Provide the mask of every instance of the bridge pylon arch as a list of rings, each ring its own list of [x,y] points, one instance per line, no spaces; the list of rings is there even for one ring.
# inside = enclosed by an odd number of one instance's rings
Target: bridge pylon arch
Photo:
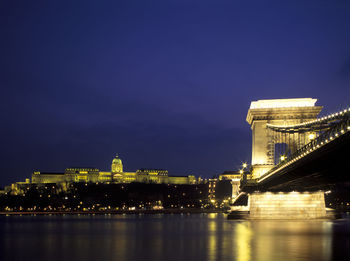
[[[267,127],[267,124],[284,126],[293,125],[315,120],[321,111],[323,107],[314,105],[318,99],[308,98],[299,98],[295,99],[276,99],[252,101],[246,119],[250,125],[252,130],[252,159],[251,163],[252,167],[252,178],[258,178],[275,166],[275,143],[284,143],[292,151],[297,149],[299,144],[296,140],[300,140],[300,134],[293,135],[293,137],[288,139],[288,141],[283,140],[283,134],[273,136]]]

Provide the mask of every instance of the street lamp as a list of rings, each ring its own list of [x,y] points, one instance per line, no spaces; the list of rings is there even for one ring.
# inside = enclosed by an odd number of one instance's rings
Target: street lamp
[[[310,133],[308,136],[309,139],[311,140],[315,139],[316,135],[314,133]]]

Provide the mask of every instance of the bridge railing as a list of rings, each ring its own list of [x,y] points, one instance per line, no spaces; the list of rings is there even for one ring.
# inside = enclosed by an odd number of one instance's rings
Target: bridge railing
[[[277,171],[291,164],[307,155],[311,152],[323,146],[333,140],[350,131],[350,117],[344,117],[343,119],[333,126],[328,130],[323,132],[317,137],[296,151],[284,160],[280,162],[271,169],[269,171],[259,178],[259,181],[263,179]]]

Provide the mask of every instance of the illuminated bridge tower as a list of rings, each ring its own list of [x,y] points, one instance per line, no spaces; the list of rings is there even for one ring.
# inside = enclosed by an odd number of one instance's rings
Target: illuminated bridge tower
[[[283,152],[288,151],[292,153],[308,142],[307,137],[297,133],[293,136],[289,135],[288,139],[282,134],[276,135],[276,133],[268,131],[267,124],[283,126],[284,125],[292,125],[310,121],[316,119],[322,108],[322,106],[315,106],[317,99],[307,98],[299,98],[297,99],[284,99],[260,100],[251,102],[246,119],[251,126],[252,132],[252,159],[251,163],[252,167],[252,178],[254,179],[258,178],[272,168],[276,163],[276,157],[278,161],[278,150],[282,151],[281,147],[283,147]]]

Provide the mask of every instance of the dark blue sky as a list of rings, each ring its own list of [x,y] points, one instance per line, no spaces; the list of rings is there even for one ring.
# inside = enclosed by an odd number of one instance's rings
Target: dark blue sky
[[[261,99],[310,97],[319,99],[317,104],[325,106],[324,113],[333,112],[350,105],[350,2],[345,0],[261,1],[191,1],[187,0],[161,1],[128,0],[124,1],[7,1],[0,2],[0,50],[1,124],[0,135],[1,145],[0,186],[29,177],[33,170],[61,171],[70,166],[93,166],[107,171],[116,152],[122,157],[126,170],[151,167],[168,169],[171,174],[194,174],[209,177],[225,170],[238,168],[241,162],[250,160],[251,148],[250,126],[244,121],[251,101]]]

